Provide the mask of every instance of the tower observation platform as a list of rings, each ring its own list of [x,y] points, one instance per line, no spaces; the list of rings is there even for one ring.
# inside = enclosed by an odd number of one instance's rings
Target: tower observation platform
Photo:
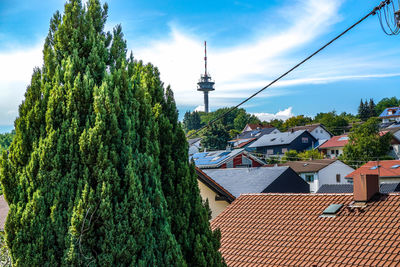
[[[204,74],[202,74],[200,79],[198,83],[196,84],[198,85],[197,89],[198,91],[202,91],[204,95],[204,105],[205,109],[204,110],[207,114],[209,111],[209,106],[208,93],[215,90],[214,85],[215,84],[212,80],[210,75],[207,72],[207,56],[206,41],[204,42],[205,48],[205,55],[204,59],[205,63],[205,70]]]

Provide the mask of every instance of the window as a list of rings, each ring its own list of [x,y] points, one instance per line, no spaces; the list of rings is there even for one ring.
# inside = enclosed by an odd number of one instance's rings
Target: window
[[[313,182],[314,180],[314,175],[305,175],[305,181],[308,182]]]
[[[340,174],[336,174],[336,182],[339,183],[341,182],[341,175]]]
[[[336,149],[336,155],[340,154],[339,153],[338,149],[337,151]]]
[[[267,151],[267,155],[271,155],[274,154],[273,149],[268,149]]]
[[[287,152],[287,148],[282,148],[282,154],[285,154]]]
[[[302,139],[302,143],[308,143],[308,137],[303,137]]]
[[[336,152],[333,150],[331,150],[331,154],[334,154]]]

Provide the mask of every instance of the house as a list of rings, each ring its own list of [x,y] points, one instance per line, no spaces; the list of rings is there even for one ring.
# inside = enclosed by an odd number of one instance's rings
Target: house
[[[232,203],[235,197],[219,184],[205,173],[200,168],[196,167],[195,169],[196,171],[198,183],[200,194],[203,200],[204,201],[208,200],[209,206],[211,213],[212,219],[222,212],[230,203]]]
[[[328,131],[323,124],[319,123],[315,124],[313,124],[302,126],[296,126],[291,128],[290,127],[288,131],[292,131],[307,130],[315,139],[320,140],[329,140],[332,136],[333,138],[333,134]]]
[[[379,116],[380,119],[382,119],[382,123],[395,122],[400,122],[400,107],[388,107],[390,108],[386,108]]]
[[[325,184],[320,187],[317,192],[318,193],[353,193],[353,184]],[[400,183],[383,183],[381,184],[380,185],[380,192],[385,194],[397,192],[400,192]]]
[[[288,132],[271,134],[265,135],[261,137],[256,141],[247,147],[247,150],[261,154],[262,154],[266,157],[277,156],[283,156],[286,152],[290,150],[303,151],[309,148],[313,147],[317,140],[306,130],[299,130],[301,131]]]
[[[208,199],[209,205],[212,212],[212,218],[215,218],[227,206],[235,199],[242,194],[249,193],[310,193],[309,185],[289,167],[283,166],[284,167],[250,168],[213,169],[202,169],[196,168],[199,184],[200,192],[204,200]]]
[[[330,139],[321,145],[319,146],[319,150],[328,158],[333,158],[331,159],[337,158],[342,155],[343,155],[343,151],[344,147],[348,142],[349,138],[347,134],[346,134],[338,136],[334,136]]]
[[[202,169],[211,168],[227,168],[250,167],[258,167],[266,164],[261,160],[243,149],[234,149],[232,150],[228,149],[226,150],[203,152],[195,153],[189,158],[193,160],[196,166]]]
[[[391,145],[389,155],[395,159],[400,159],[400,127],[389,127],[381,131],[383,133],[390,132],[393,136],[392,140],[391,141]]]
[[[310,185],[310,192],[317,192],[320,187],[325,184],[349,184],[349,181],[345,177],[354,170],[354,169],[339,160],[329,159],[319,159],[321,160],[298,161],[291,161],[284,163],[278,164],[278,166],[287,166],[291,168]]]
[[[195,138],[191,139],[188,139],[189,151],[189,155],[192,155],[199,152],[201,148],[201,138]]]
[[[400,194],[396,193],[383,194],[379,192],[378,180],[377,176],[356,176],[354,186],[354,193],[326,194],[245,194],[236,199],[231,205],[211,222],[212,229],[219,229],[221,233],[221,244],[220,251],[228,266],[399,266],[400,260],[400,223],[398,219],[400,215]]]
[[[274,127],[270,126],[271,127],[258,128],[254,130],[251,130],[243,132],[237,136],[238,137],[234,139],[227,142],[233,147],[238,148],[244,148],[246,147],[256,140],[265,135],[273,133],[280,133],[280,131]]]
[[[6,220],[8,214],[9,208],[8,204],[4,198],[4,195],[0,195],[0,231],[4,231],[4,228]]]
[[[400,182],[400,160],[386,160],[382,161],[370,161],[365,164],[359,168],[347,175],[346,178],[351,182],[355,176],[361,174],[365,175],[369,174],[370,175],[375,174],[379,176],[380,183],[396,183]]]
[[[242,133],[250,131],[253,131],[259,129],[269,128],[273,128],[274,127],[268,124],[246,124],[246,125],[242,131]]]

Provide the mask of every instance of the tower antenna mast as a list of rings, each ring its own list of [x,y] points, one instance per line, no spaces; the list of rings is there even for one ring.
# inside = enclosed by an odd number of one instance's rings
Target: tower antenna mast
[[[207,72],[207,45],[206,41],[204,41],[204,45],[205,49],[204,50],[205,54],[204,58],[205,64],[205,71],[203,76],[202,74],[198,83],[197,91],[202,91],[204,95],[204,112],[208,113],[209,109],[209,101],[208,96],[210,91],[214,91],[214,83],[211,79]]]

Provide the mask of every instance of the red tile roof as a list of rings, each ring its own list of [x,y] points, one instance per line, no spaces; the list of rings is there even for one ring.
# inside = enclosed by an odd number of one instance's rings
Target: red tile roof
[[[210,223],[213,229],[219,228],[221,232],[221,246],[220,250],[228,266],[394,266],[398,266],[400,262],[400,203],[400,194],[381,195],[367,205],[362,211],[346,208],[353,200],[353,194],[246,194],[240,196]],[[335,217],[321,217],[322,212],[331,204],[344,204]]]
[[[352,178],[357,174],[377,174],[381,177],[396,177],[400,178],[400,160],[385,160],[383,161],[379,161],[379,163],[376,161],[370,161],[348,175],[347,174],[346,178]],[[381,167],[372,170],[370,169],[378,165]],[[395,166],[398,165],[397,169],[392,167]]]
[[[341,135],[339,136],[334,136],[326,142],[319,147],[321,149],[335,147],[344,147],[348,142],[348,135]]]

